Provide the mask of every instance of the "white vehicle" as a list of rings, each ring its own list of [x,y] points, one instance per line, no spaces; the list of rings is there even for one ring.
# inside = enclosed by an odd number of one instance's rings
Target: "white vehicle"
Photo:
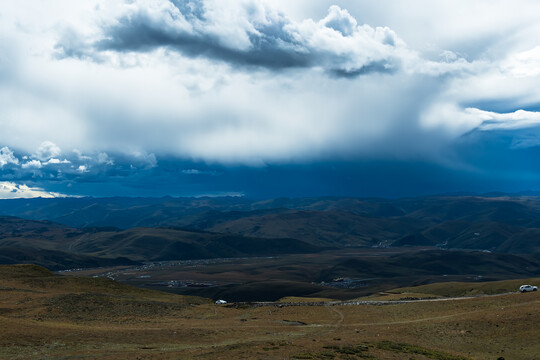
[[[227,304],[227,301],[223,300],[218,300],[214,302],[216,303],[214,304]]]
[[[526,292],[537,291],[538,289],[538,287],[537,286],[527,285],[522,285],[521,287],[520,285],[519,291],[523,293]]]

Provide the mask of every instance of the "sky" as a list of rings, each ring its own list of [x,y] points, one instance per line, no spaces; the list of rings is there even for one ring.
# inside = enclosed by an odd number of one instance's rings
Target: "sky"
[[[538,1],[456,0],[352,1],[274,0],[95,0],[73,1],[8,0],[0,2],[0,198],[78,196],[248,196],[252,197],[349,196],[395,197],[447,193],[516,192],[540,189],[540,26]]]

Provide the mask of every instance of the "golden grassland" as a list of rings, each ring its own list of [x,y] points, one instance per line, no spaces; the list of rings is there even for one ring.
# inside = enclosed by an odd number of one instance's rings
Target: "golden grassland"
[[[437,283],[419,286],[398,288],[382,292],[365,297],[360,298],[357,300],[374,300],[378,301],[420,299],[432,299],[452,297],[465,297],[511,293],[515,293],[522,284],[540,284],[540,278],[532,278],[530,279],[520,279],[474,283],[468,282],[451,282]]]
[[[43,268],[27,266],[0,266],[0,359],[381,359],[435,359],[444,360],[475,359],[536,360],[540,358],[540,310],[540,293],[513,294],[442,301],[399,303],[387,305],[331,306],[310,306],[299,303],[287,307],[284,302],[271,306],[254,307],[248,304],[215,305],[208,299],[181,296],[135,288],[104,279],[55,276]],[[415,293],[437,295],[434,287],[415,289]],[[486,284],[467,285],[481,287]],[[515,290],[513,282],[509,288]]]

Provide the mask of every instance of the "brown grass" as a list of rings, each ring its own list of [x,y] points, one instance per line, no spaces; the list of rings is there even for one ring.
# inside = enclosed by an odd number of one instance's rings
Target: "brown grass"
[[[217,306],[204,299],[184,297],[133,288],[108,281],[71,277],[67,282],[35,268],[29,269],[29,276],[24,275],[24,269],[0,268],[0,359],[294,359],[446,359],[475,359],[495,360],[499,358],[529,360],[538,359],[540,330],[539,293],[507,295],[451,301],[425,302],[379,306],[351,306],[233,307]]]

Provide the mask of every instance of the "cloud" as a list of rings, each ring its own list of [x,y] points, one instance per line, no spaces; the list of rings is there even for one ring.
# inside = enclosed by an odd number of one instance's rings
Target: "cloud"
[[[130,155],[133,162],[132,167],[139,167],[145,169],[151,169],[157,166],[158,162],[155,154],[151,153],[141,152],[136,152]]]
[[[21,167],[24,169],[29,169],[31,168],[38,169],[42,168],[42,164],[41,161],[37,160],[32,160],[22,164]]]
[[[534,15],[539,5],[521,1],[493,6],[487,1],[447,3],[419,0],[398,2],[346,2],[294,0],[182,1],[88,1],[83,3],[64,0],[47,4],[30,0],[23,0],[28,7],[2,2],[0,46],[0,144],[15,150],[14,158],[25,164],[39,160],[41,167],[8,163],[2,167],[3,175],[16,182],[31,179],[81,184],[156,175],[170,156],[178,161],[195,161],[194,165],[170,167],[168,171],[179,173],[181,179],[204,180],[205,176],[184,176],[182,169],[207,169],[204,165],[249,166],[263,168],[277,164],[300,164],[321,161],[399,159],[403,161],[421,160],[445,164],[468,160],[452,158],[457,141],[474,128],[491,133],[527,130],[535,122],[516,112],[520,109],[534,113],[540,100],[537,69],[538,23]],[[527,137],[526,145],[534,143],[533,137]]]
[[[540,124],[540,112],[536,112],[520,110],[510,113],[500,113],[484,111],[477,109],[470,108],[465,110],[465,111],[482,120],[482,124],[477,128],[484,131],[495,130],[507,130],[524,129],[539,126]]]
[[[456,104],[448,103],[437,103],[428,111],[423,115],[422,122],[425,127],[430,128],[444,128],[448,133],[463,134],[472,130],[486,131],[503,130],[515,130],[531,128],[540,126],[540,112],[519,110],[509,113],[500,113],[491,111],[487,111],[476,108],[467,108],[461,109]]]
[[[540,75],[540,45],[533,48],[522,52],[511,55],[501,66],[504,71],[509,73],[514,76],[519,77],[534,77]]]
[[[308,68],[319,67],[335,75],[350,77],[375,72],[389,72],[399,68],[403,57],[414,56],[395,32],[387,27],[372,27],[368,25],[359,25],[349,12],[335,5],[331,6],[326,17],[319,21],[308,19],[298,22],[260,1],[240,1],[226,4],[211,0],[197,0],[188,2],[162,0],[158,1],[133,1],[126,4],[121,14],[105,22],[101,27],[102,32],[96,40],[81,41],[82,34],[75,35],[73,29],[67,29],[56,46],[61,57],[91,58],[98,61],[105,61],[108,52],[126,53],[135,52],[143,53],[163,48],[178,52],[187,57],[199,57],[222,61],[235,66],[250,66],[276,70],[291,68]]]
[[[109,157],[107,153],[103,152],[100,152],[97,157],[97,161],[99,164],[114,165],[114,160],[113,160]]]
[[[427,148],[437,142],[428,130],[428,140],[418,139],[425,136],[417,118],[454,76],[462,76],[464,67],[475,68],[455,53],[446,53],[443,60],[425,60],[408,47],[390,26],[371,26],[359,21],[358,13],[336,6],[327,6],[319,13],[297,17],[290,16],[267,1],[153,1],[119,1],[83,8],[75,3],[63,2],[62,12],[79,12],[67,26],[55,12],[37,19],[13,6],[11,17],[30,31],[22,33],[15,24],[6,32],[20,48],[14,52],[14,81],[0,97],[0,117],[5,120],[0,142],[27,154],[47,139],[33,158],[45,164],[51,159],[67,159],[73,163],[73,170],[56,163],[65,176],[84,164],[89,166],[88,176],[105,171],[107,165],[125,172],[119,155],[133,158],[132,154],[156,154],[147,161],[132,161],[136,168],[154,168],[158,157],[173,155],[180,159],[261,166],[274,162],[297,162],[339,157],[394,156],[419,155],[425,142]],[[62,59],[52,56],[63,48],[76,47],[79,55],[65,53]],[[72,40],[64,42],[62,35],[66,28],[72,28]],[[377,24],[382,22],[362,17],[365,22]],[[114,161],[99,155],[114,154]],[[78,149],[72,154],[65,149]],[[15,92],[17,101],[10,101]]]
[[[67,197],[67,195],[62,194],[54,192],[48,192],[41,188],[37,187],[29,187],[23,184],[18,184],[11,182],[0,181],[0,199],[32,198],[40,197],[43,198],[48,198]]]
[[[45,161],[58,156],[61,154],[61,150],[57,145],[50,141],[43,141],[34,155],[35,159],[36,158],[39,160]]]
[[[27,181],[39,182],[62,187],[69,186],[74,182],[82,183],[93,182],[106,182],[111,175],[117,178],[130,178],[143,175],[157,166],[157,158],[153,153],[118,154],[116,161],[105,152],[83,154],[78,150],[69,152],[65,158],[51,158],[45,161],[35,159],[36,153],[21,153],[22,164],[8,147],[2,147],[0,151],[0,161],[3,179],[13,181],[17,183]],[[47,151],[58,147],[49,144],[41,146],[39,151],[41,158],[46,158],[53,153],[57,153],[59,151]]]
[[[7,147],[2,147],[0,150],[0,168],[3,168],[5,165],[12,164],[16,165],[19,164],[19,160],[15,157],[13,151],[12,151]]]
[[[339,6],[333,5],[329,8],[328,15],[320,22],[328,28],[331,28],[339,32],[344,36],[352,36],[355,32],[358,25],[356,19],[353,18],[347,10],[343,9],[342,10]],[[390,45],[393,45],[393,38],[390,37],[387,41]]]
[[[80,165],[77,169],[78,172],[81,173],[85,173],[89,172],[88,166],[86,165]]]
[[[83,161],[88,161],[93,159],[89,156],[83,154],[80,150],[76,149],[74,149],[73,152],[74,153],[76,154],[78,160]]]
[[[48,162],[43,163],[43,165],[52,165],[67,164],[71,164],[71,161],[67,160],[68,159],[60,160],[56,158],[52,158],[47,161]]]
[[[220,173],[215,172],[217,171],[209,170],[190,169],[184,169],[183,171],[182,169],[182,174],[189,175],[205,175],[216,176]]]

